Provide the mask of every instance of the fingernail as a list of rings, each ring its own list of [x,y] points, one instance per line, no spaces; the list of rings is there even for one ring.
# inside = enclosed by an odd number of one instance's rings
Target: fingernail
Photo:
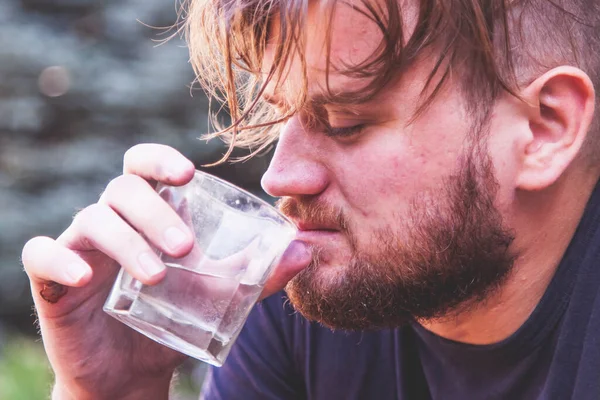
[[[86,274],[87,272],[87,268],[86,266],[79,263],[72,263],[66,266],[66,275],[70,282],[75,283],[79,282]]]
[[[165,268],[163,264],[158,262],[152,254],[146,252],[139,255],[138,259],[140,266],[147,276],[148,278],[152,278],[157,275],[161,273]]]
[[[187,237],[183,231],[175,227],[171,227],[166,230],[164,235],[165,237],[166,243],[170,250],[175,251],[179,249],[186,241]]]

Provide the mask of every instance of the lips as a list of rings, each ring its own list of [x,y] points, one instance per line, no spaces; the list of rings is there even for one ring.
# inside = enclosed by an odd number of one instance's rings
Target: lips
[[[301,221],[292,219],[299,231],[315,231],[336,232],[340,231],[336,227],[328,225],[307,221]]]
[[[292,220],[298,229],[296,240],[302,241],[308,243],[318,244],[320,245],[331,240],[335,240],[339,237],[340,231],[331,225],[321,224],[309,221],[301,221],[293,219]]]

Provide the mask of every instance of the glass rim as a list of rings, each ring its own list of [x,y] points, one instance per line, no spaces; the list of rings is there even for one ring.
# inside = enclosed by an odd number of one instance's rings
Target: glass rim
[[[267,207],[272,210],[295,230],[297,230],[296,226],[291,220],[272,204],[243,188],[240,187],[228,181],[207,172],[196,169],[194,175],[198,175],[212,180],[235,191],[240,192],[261,204]]]

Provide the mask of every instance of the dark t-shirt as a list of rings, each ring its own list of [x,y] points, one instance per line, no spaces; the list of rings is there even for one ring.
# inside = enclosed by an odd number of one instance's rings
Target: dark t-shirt
[[[415,323],[396,329],[347,333],[328,329],[304,319],[286,302],[284,293],[275,294],[255,307],[223,367],[211,369],[204,387],[203,399],[310,399],[329,400],[442,399],[446,400],[485,399],[600,399],[600,228],[600,186],[597,186],[571,243],[542,299],[528,320],[511,337],[492,345],[471,345],[448,340],[431,333]]]

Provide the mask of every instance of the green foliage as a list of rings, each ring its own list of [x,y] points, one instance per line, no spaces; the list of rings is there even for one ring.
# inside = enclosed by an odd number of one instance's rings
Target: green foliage
[[[53,376],[41,341],[21,336],[8,336],[6,343],[0,343],[0,400],[49,400],[53,381]],[[206,368],[197,362],[187,361],[179,372],[174,394],[176,400],[198,400],[199,388]],[[200,374],[196,373],[196,380],[192,375],[198,367]],[[200,382],[195,381],[199,378]]]
[[[50,398],[51,385],[53,377],[41,342],[21,337],[13,337],[9,336],[7,341],[0,351],[0,399],[5,400],[44,400]]]

